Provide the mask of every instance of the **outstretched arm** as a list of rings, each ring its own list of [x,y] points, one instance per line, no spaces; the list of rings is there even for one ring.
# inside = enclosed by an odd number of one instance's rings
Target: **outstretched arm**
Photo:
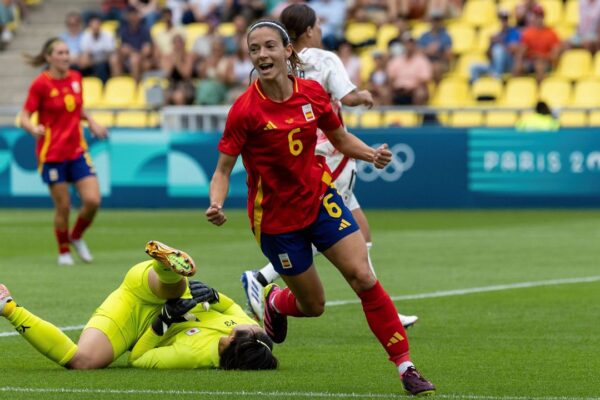
[[[229,188],[230,176],[237,160],[237,157],[230,156],[221,152],[210,185],[210,205],[206,212],[207,221],[219,226],[226,222],[227,218],[222,210],[223,205],[227,197]]]
[[[391,160],[392,155],[388,148],[387,144],[382,145],[376,149],[371,148],[358,138],[345,130],[343,126],[339,126],[336,130],[324,132],[335,148],[345,155],[349,157],[373,163],[375,167],[380,169],[386,166]]]

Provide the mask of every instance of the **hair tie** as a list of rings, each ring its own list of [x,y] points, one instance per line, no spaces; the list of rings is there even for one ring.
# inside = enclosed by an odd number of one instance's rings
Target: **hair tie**
[[[284,37],[287,42],[283,44],[286,45],[290,43],[291,43],[290,37],[285,29],[278,24],[274,22],[268,21],[260,21],[251,26],[249,30],[249,33],[256,29],[257,28],[263,26],[268,26],[275,27],[280,31],[283,33]]]
[[[270,351],[271,351],[271,348],[264,342],[258,339],[255,339],[256,341],[257,342],[264,346]]]

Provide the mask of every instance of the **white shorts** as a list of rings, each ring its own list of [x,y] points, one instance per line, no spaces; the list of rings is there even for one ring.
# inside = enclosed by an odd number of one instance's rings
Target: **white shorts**
[[[345,205],[352,211],[361,207],[353,192],[353,190],[356,180],[356,161],[353,159],[349,159],[346,165],[343,170],[334,182],[335,185],[343,200]]]

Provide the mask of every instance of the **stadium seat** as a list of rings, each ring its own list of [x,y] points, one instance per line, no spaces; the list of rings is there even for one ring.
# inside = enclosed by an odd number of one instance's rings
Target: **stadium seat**
[[[375,68],[375,62],[371,52],[363,52],[360,56],[360,78],[362,83],[367,83],[369,80],[371,74]]]
[[[375,40],[377,35],[377,27],[374,23],[366,22],[349,22],[346,28],[345,35],[346,40],[352,44],[359,44],[364,42],[368,40]]]
[[[589,113],[588,124],[591,126],[600,126],[600,111],[593,111]]]
[[[433,106],[448,107],[459,107],[468,105],[470,101],[468,84],[466,80],[455,78],[444,78],[440,83],[437,88],[431,102]]]
[[[507,107],[533,107],[538,99],[538,90],[536,80],[532,77],[517,77],[509,79],[506,85],[503,99],[500,103]]]
[[[366,111],[360,115],[360,126],[364,128],[378,128],[382,127],[383,123],[383,119],[380,111]]]
[[[184,26],[186,34],[186,49],[191,50],[197,38],[200,36],[206,35],[209,31],[209,27],[208,23],[193,23],[185,25]]]
[[[349,128],[354,128],[358,126],[358,114],[351,112],[342,111],[342,115],[343,121],[345,126]]]
[[[397,37],[399,32],[397,26],[390,24],[384,24],[378,29],[376,41],[376,45],[377,49],[383,52],[387,53],[388,47],[388,43],[393,39]]]
[[[230,37],[235,35],[236,31],[235,25],[233,23],[229,22],[223,22],[219,24],[217,28],[217,32],[220,36],[225,37]]]
[[[476,40],[474,47],[474,50],[478,52],[485,53],[488,51],[490,44],[490,40],[492,36],[499,32],[500,28],[500,24],[490,24],[492,25],[485,26],[480,28]]]
[[[491,0],[469,0],[464,5],[461,20],[470,25],[476,27],[482,27],[493,23],[497,21],[496,10],[496,4]]]
[[[160,114],[157,112],[152,112],[148,114],[147,127],[153,128],[161,126],[160,125]]]
[[[478,103],[482,104],[494,104],[502,98],[503,89],[503,85],[501,81],[492,77],[482,77],[473,83],[471,90],[473,100]]]
[[[485,64],[490,63],[486,55],[482,53],[470,52],[461,55],[456,64],[453,70],[454,71],[454,75],[460,78],[469,80],[470,76],[470,72],[472,64]]]
[[[122,111],[117,114],[115,124],[115,126],[122,127],[129,127],[144,128],[148,126],[148,113],[145,111]]]
[[[106,82],[104,96],[101,105],[102,107],[111,108],[121,108],[135,106],[136,87],[136,83],[133,78],[126,76],[119,77],[115,77],[111,78]]]
[[[114,118],[114,113],[110,111],[96,111],[91,113],[95,121],[100,124],[105,126],[106,127],[110,127],[114,126],[115,116]]]
[[[463,54],[472,51],[476,46],[475,37],[476,37],[474,28],[466,24],[459,23],[449,25],[447,29],[448,33],[452,39],[452,51],[456,54]],[[476,1],[486,1],[484,0],[473,0]]]
[[[152,25],[152,26],[150,31],[152,39],[155,40],[157,35],[162,32],[166,30],[166,26],[164,22],[160,21],[157,22]]]
[[[387,127],[398,126],[417,126],[421,124],[421,118],[417,113],[409,111],[395,111],[385,111],[383,119],[383,125]]]
[[[571,49],[564,52],[560,58],[556,73],[557,75],[570,80],[577,80],[588,76],[592,69],[592,57],[590,51],[583,49]]]
[[[84,107],[89,108],[93,108],[101,105],[102,101],[103,93],[103,86],[102,82],[99,78],[90,76],[82,78],[83,96]]]
[[[588,119],[586,113],[583,111],[564,111],[560,113],[559,120],[561,127],[583,127],[588,125]]]
[[[567,40],[574,36],[576,30],[576,26],[570,25],[563,22],[553,28],[560,39],[565,40]]]
[[[564,107],[569,104],[571,100],[572,90],[570,82],[563,78],[559,77],[550,77],[541,82],[539,90],[539,99],[547,103],[552,108],[559,108]]]
[[[451,114],[450,119],[450,125],[454,127],[469,127],[480,126],[484,125],[484,120],[483,113],[479,111],[458,111]]]
[[[515,8],[516,8],[518,4],[522,3],[522,0],[500,0],[498,9],[504,10],[508,11],[511,15],[511,24],[515,25],[514,24],[514,20]]]
[[[560,23],[563,19],[563,4],[561,0],[541,0],[540,3],[544,10],[544,23],[549,26],[553,27]]]
[[[573,96],[573,100],[571,105],[577,107],[600,107],[600,81],[593,79],[584,79],[586,80],[581,80],[576,83]]]
[[[514,127],[517,121],[517,113],[510,111],[491,111],[486,114],[485,120],[485,125],[489,127]]]
[[[564,18],[564,22],[569,25],[574,27],[579,24],[579,0],[567,0],[565,7]]]
[[[591,76],[596,78],[600,78],[600,52],[597,52],[594,57],[593,63]]]
[[[112,34],[114,36],[112,37],[117,37],[117,31],[119,27],[119,21],[115,20],[107,20],[101,23],[101,29]]]
[[[412,36],[418,40],[422,35],[431,29],[431,25],[427,22],[421,22],[423,21],[419,22],[418,22],[412,27],[411,32]]]

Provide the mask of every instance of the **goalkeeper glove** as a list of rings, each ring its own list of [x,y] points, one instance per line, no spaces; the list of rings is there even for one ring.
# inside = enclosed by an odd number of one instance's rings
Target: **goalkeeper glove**
[[[171,299],[166,301],[162,308],[160,313],[154,321],[152,325],[152,328],[157,335],[162,336],[170,326],[173,323],[196,320],[196,317],[192,314],[188,312],[198,304],[196,300],[192,299]]]
[[[195,281],[189,280],[189,286],[192,297],[198,304],[202,303],[205,310],[208,311],[209,307],[208,303],[215,303],[219,302],[219,296],[218,292],[214,289],[199,281]]]

